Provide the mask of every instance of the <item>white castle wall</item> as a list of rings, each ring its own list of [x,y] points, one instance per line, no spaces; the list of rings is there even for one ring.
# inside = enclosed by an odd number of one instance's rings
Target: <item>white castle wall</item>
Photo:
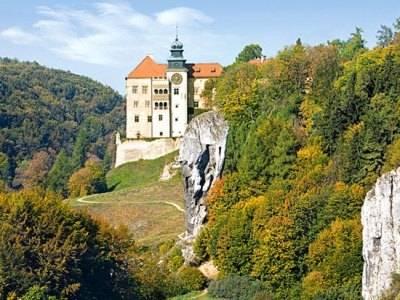
[[[180,145],[181,140],[178,137],[177,139],[169,138],[158,139],[153,141],[137,140],[127,140],[121,143],[118,136],[116,143],[117,148],[116,151],[116,155],[115,168],[125,163],[130,162],[137,161],[141,159],[149,160],[158,158],[174,151],[178,150]]]

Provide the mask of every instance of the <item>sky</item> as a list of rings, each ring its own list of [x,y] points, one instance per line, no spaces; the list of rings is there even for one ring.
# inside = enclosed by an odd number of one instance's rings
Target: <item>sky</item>
[[[273,56],[284,47],[293,43],[300,37],[304,44],[315,45],[337,38],[347,39],[356,26],[362,28],[368,47],[374,47],[376,40],[376,33],[381,24],[390,25],[400,16],[400,0],[394,0],[291,0],[248,0],[244,1],[222,0],[191,0],[187,1],[159,0],[126,1],[120,0],[0,0],[0,57],[10,57],[25,61],[36,61],[46,66],[88,76],[124,93],[124,78],[141,60],[144,56],[150,54],[160,63],[165,63],[168,57],[170,44],[174,39],[177,24],[180,40],[184,43],[185,55],[188,62],[219,62],[224,65],[230,64],[246,44],[257,43],[261,45],[266,56]]]

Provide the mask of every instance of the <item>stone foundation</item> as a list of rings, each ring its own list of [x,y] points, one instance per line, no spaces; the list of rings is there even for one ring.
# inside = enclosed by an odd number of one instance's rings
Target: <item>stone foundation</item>
[[[117,134],[116,143],[116,153],[115,168],[125,163],[137,161],[141,159],[150,160],[158,158],[168,154],[179,149],[180,143],[180,139],[167,138],[157,139],[152,141],[140,140],[128,140],[121,142]]]

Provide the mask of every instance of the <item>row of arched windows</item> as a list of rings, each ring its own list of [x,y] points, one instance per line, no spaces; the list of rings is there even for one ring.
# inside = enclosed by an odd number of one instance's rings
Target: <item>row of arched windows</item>
[[[164,110],[168,109],[168,103],[166,102],[155,102],[154,110],[155,108],[155,110],[160,109],[160,110],[164,109]]]
[[[154,89],[154,94],[168,94],[168,89]]]

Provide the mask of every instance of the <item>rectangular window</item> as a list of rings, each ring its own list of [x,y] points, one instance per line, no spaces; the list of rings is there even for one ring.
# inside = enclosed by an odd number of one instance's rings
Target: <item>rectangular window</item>
[[[132,92],[133,94],[137,94],[137,92],[138,86],[132,86]]]
[[[134,101],[133,103],[133,107],[136,108],[138,107],[138,101]]]
[[[199,103],[196,101],[194,101],[194,107],[197,108],[199,107]]]
[[[148,122],[152,122],[152,116],[148,116],[147,119]]]
[[[174,88],[174,95],[179,95],[179,88]]]
[[[148,100],[146,101],[145,102],[145,107],[148,108],[150,107],[150,101]]]
[[[178,118],[175,118],[176,123],[178,120]]]
[[[163,132],[160,132],[160,136],[163,136]]]
[[[139,122],[139,115],[135,115],[134,118],[135,123]]]
[[[142,94],[147,94],[148,90],[148,86],[142,86]]]
[[[163,115],[160,114],[158,119],[160,120],[158,121],[162,121],[163,119]]]

